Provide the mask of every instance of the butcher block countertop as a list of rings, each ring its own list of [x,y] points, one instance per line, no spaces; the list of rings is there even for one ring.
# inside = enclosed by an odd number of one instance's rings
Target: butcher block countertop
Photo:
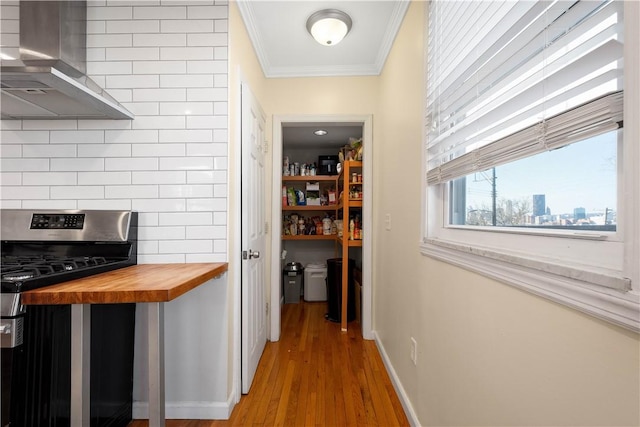
[[[21,303],[27,305],[89,304],[132,303],[166,302],[170,301],[193,289],[207,281],[217,277],[226,272],[228,268],[228,263],[192,263],[190,264],[148,264],[136,265],[25,292],[21,294]]]

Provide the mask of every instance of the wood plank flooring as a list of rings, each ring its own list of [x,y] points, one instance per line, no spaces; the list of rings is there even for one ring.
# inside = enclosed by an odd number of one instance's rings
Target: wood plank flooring
[[[284,304],[282,316],[282,334],[279,342],[268,342],[259,364],[249,395],[244,395],[234,409],[229,420],[167,420],[166,427],[277,426],[378,426],[382,427],[410,426],[374,342],[363,340],[359,323],[350,321],[348,333],[341,333],[339,324],[325,320],[326,303],[310,303],[301,301],[301,304]],[[135,420],[128,427],[144,427],[149,425],[146,420]]]

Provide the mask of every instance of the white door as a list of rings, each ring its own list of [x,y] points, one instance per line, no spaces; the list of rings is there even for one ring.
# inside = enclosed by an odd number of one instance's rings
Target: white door
[[[265,255],[266,243],[265,186],[265,164],[264,160],[265,134],[265,115],[247,85],[243,83],[241,87],[241,110],[242,180],[241,184],[242,200],[242,252],[243,250],[241,295],[242,303],[242,393],[248,393],[252,383],[258,364],[266,343],[266,319],[267,301],[265,291]]]

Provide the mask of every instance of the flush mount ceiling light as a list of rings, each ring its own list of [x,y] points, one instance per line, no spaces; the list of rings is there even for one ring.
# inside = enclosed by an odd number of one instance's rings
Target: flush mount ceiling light
[[[308,19],[306,25],[308,31],[318,43],[327,46],[332,46],[339,43],[348,33],[352,26],[352,20],[347,14],[339,10],[333,9],[326,9],[313,13]]]
[[[327,135],[328,132],[326,130],[322,129],[318,129],[313,132],[316,136],[322,136]]]

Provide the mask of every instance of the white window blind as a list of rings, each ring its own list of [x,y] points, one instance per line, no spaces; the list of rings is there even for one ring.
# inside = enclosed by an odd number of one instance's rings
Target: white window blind
[[[427,90],[427,181],[429,185],[440,183],[545,151],[561,147],[620,127],[622,123],[623,51],[623,1],[466,1],[432,0],[429,7]]]

